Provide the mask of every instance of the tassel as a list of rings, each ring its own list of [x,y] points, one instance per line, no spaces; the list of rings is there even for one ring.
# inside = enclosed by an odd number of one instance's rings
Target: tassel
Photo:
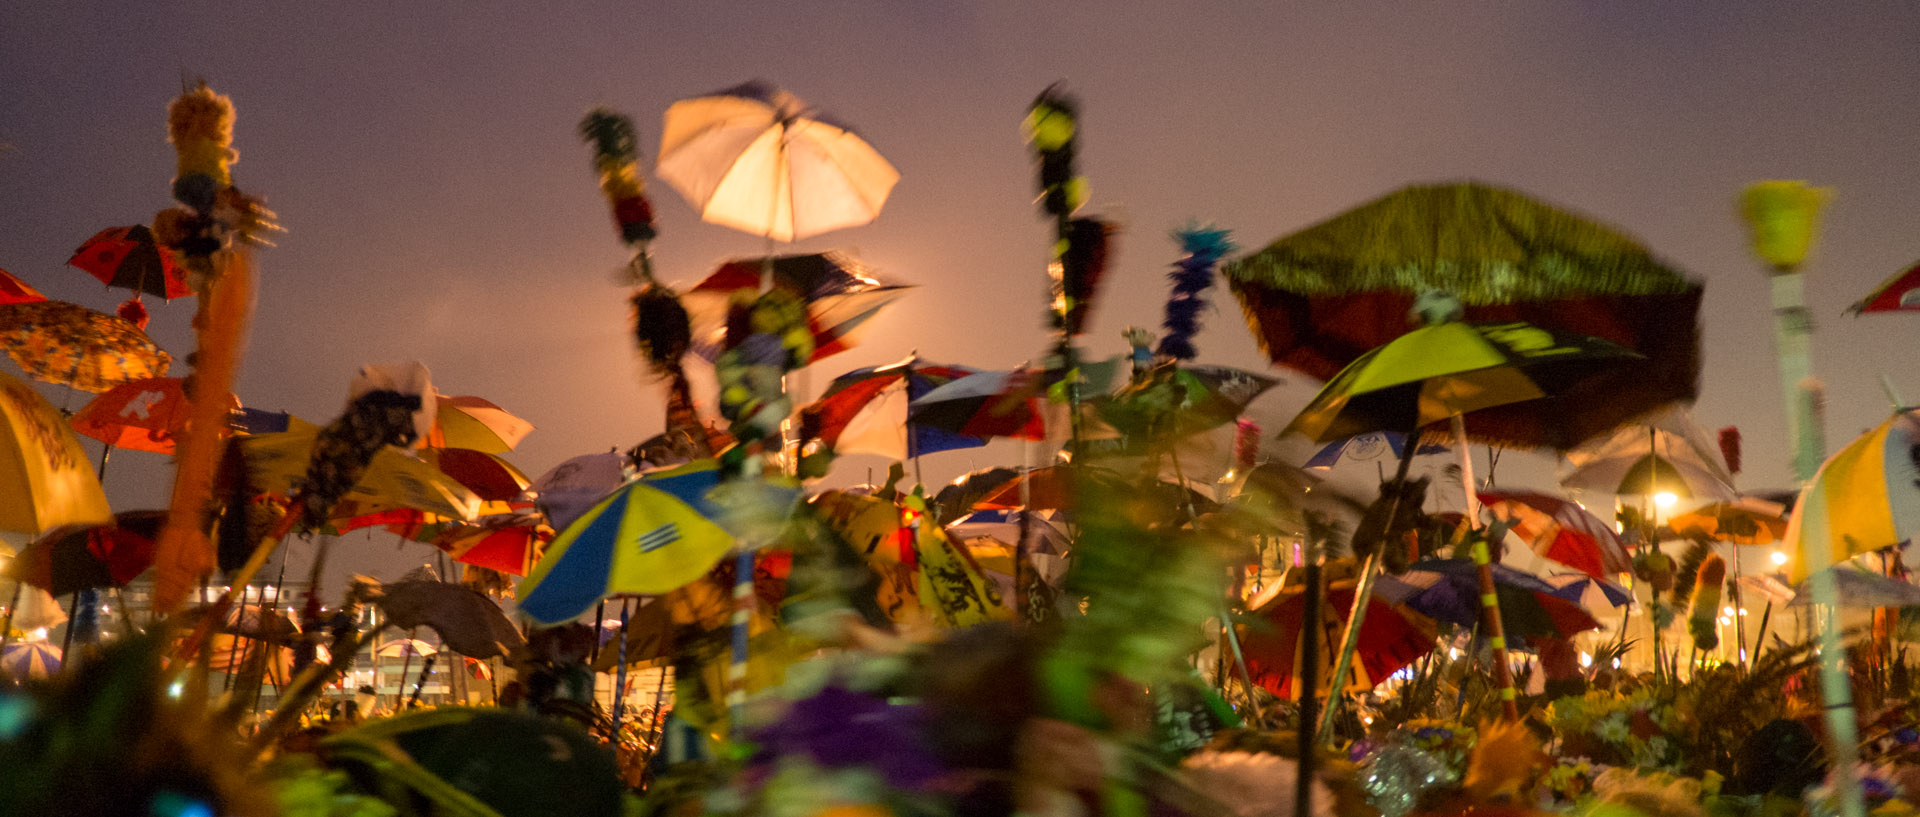
[[[1707,651],[1715,649],[1719,643],[1718,629],[1715,625],[1715,620],[1720,614],[1722,587],[1725,581],[1726,561],[1718,554],[1711,554],[1700,565],[1692,602],[1692,610],[1688,620],[1688,629],[1697,649]]]
[[[680,369],[680,361],[691,347],[691,331],[689,315],[673,290],[657,283],[649,283],[636,290],[631,299],[634,337],[636,345],[655,374],[661,377],[673,377]]]
[[[1741,446],[1741,434],[1736,426],[1727,426],[1718,431],[1718,440],[1729,474],[1737,475],[1741,470],[1742,465]]]
[[[149,324],[150,320],[149,312],[137,296],[120,304],[116,309],[116,315],[144,331]]]
[[[599,184],[610,205],[623,241],[632,244],[643,244],[657,236],[652,208],[645,194],[645,184],[638,167],[638,136],[632,121],[625,116],[604,108],[596,108],[588,113],[579,125],[579,134],[594,150],[594,167],[599,176]]]
[[[1201,295],[1213,285],[1216,266],[1221,259],[1236,248],[1228,238],[1228,231],[1210,227],[1189,227],[1173,234],[1185,253],[1168,276],[1172,284],[1163,325],[1167,331],[1158,349],[1160,356],[1181,360],[1191,360],[1198,356],[1192,340],[1199,329],[1199,315],[1208,304]]]

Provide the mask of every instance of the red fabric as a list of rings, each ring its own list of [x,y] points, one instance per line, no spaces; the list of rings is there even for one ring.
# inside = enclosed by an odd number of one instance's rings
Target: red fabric
[[[1920,299],[1916,299],[1912,302],[1906,302],[1906,296],[1920,288],[1920,264],[1917,264],[1884,284],[1853,308],[1857,313],[1901,311],[1920,311]]]
[[[1254,682],[1283,698],[1298,699],[1300,692],[1295,683],[1297,650],[1303,636],[1304,592],[1291,592],[1256,612],[1262,623],[1240,629],[1241,648]],[[1376,684],[1431,651],[1434,637],[1401,611],[1378,599],[1370,599],[1354,658]],[[1326,593],[1326,607],[1322,610],[1318,678],[1321,685],[1330,682],[1331,671],[1345,631],[1348,612],[1352,609],[1355,588],[1335,588]],[[1349,676],[1349,685],[1359,676]]]
[[[7,305],[38,302],[48,300],[43,294],[20,279],[4,270],[0,270],[0,305]]]
[[[502,461],[486,453],[467,449],[450,448],[434,450],[430,456],[437,468],[485,501],[508,501],[519,497],[527,487]]]

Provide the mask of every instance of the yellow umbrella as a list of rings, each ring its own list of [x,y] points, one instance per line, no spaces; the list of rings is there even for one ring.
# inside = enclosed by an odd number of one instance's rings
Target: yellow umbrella
[[[36,535],[54,527],[71,524],[110,524],[113,518],[95,472],[65,420],[55,408],[29,386],[12,377],[0,373],[0,420],[6,428],[0,435],[0,529]]]
[[[377,453],[360,479],[341,500],[353,502],[358,509],[410,508],[449,518],[469,520],[475,517],[483,504],[476,495],[439,469],[390,445]],[[288,494],[307,473],[319,428],[305,423],[288,432],[248,436],[238,441],[256,487],[271,493]]]
[[[1898,414],[1829,458],[1799,496],[1783,538],[1783,547],[1794,555],[1789,574],[1796,582],[1833,563],[1912,539],[1920,529],[1920,464],[1916,464],[1911,453],[1920,442],[1920,410]]]
[[[513,449],[534,427],[531,423],[506,411],[494,403],[479,397],[438,395],[436,402],[436,419],[426,445],[435,448],[463,448],[490,454],[499,454]]]

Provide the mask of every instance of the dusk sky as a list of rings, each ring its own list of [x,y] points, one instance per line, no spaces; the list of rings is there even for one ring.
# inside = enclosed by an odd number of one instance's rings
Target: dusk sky
[[[781,249],[850,251],[888,278],[920,287],[878,319],[865,345],[815,366],[811,381],[906,355],[998,369],[1041,354],[1048,227],[1032,204],[1034,176],[1018,126],[1032,97],[1057,79],[1082,101],[1080,169],[1092,185],[1088,211],[1117,218],[1125,233],[1084,345],[1095,355],[1122,353],[1122,328],[1160,323],[1174,229],[1194,219],[1228,228],[1245,252],[1408,184],[1471,179],[1517,189],[1621,228],[1706,286],[1701,426],[1738,425],[1747,440],[1745,487],[1785,487],[1789,476],[1766,281],[1735,211],[1735,195],[1751,180],[1801,178],[1837,191],[1807,273],[1816,373],[1827,383],[1829,450],[1887,416],[1880,374],[1920,401],[1920,315],[1845,316],[1844,307],[1920,257],[1920,11],[1917,3],[1397,2],[875,2],[765,3],[5,3],[0,12],[0,265],[54,297],[109,311],[126,296],[63,264],[79,242],[106,226],[144,223],[170,202],[165,107],[186,81],[202,77],[237,106],[235,184],[265,197],[290,231],[261,256],[260,302],[237,393],[246,404],[324,422],[337,415],[359,364],[420,359],[445,393],[483,395],[539,426],[511,459],[533,476],[572,455],[628,446],[662,430],[662,391],[642,379],[615,273],[626,259],[574,128],[587,108],[606,104],[635,118],[649,167],[668,103],[762,77],[855,127],[903,174],[878,221]],[[655,256],[663,278],[689,285],[728,257],[760,254],[761,239],[700,221],[673,190],[649,180],[661,228]],[[1266,369],[1236,304],[1222,286],[1197,342],[1202,362]],[[156,454],[118,454],[106,480],[116,510],[162,505],[171,468]],[[153,306],[152,335],[185,363],[192,303]],[[926,457],[928,482],[1015,457],[1011,445]],[[1255,406],[1272,435],[1317,385],[1282,372],[1289,382]],[[1500,471],[1543,488],[1551,460]],[[858,482],[875,460],[855,457],[833,479]]]

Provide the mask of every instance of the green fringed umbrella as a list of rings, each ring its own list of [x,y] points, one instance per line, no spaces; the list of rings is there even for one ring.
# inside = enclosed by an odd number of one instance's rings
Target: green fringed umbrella
[[[1524,321],[1545,328],[1594,336],[1629,348],[1647,357],[1645,365],[1595,380],[1559,400],[1556,423],[1547,428],[1520,413],[1505,417],[1498,408],[1475,414],[1475,438],[1565,449],[1658,405],[1696,396],[1699,366],[1697,314],[1703,287],[1663,264],[1631,237],[1512,191],[1469,183],[1406,188],[1293,234],[1221,267],[1263,348],[1275,363],[1326,380],[1363,354],[1417,327],[1406,316],[1418,295],[1433,289],[1452,293],[1465,307],[1465,320],[1480,322]]]

